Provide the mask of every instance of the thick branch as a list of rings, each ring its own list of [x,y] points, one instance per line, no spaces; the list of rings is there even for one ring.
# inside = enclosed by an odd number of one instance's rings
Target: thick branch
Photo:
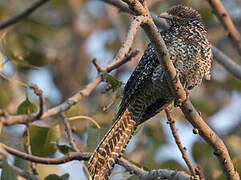
[[[0,30],[1,30],[9,26],[18,22],[24,18],[25,18],[31,14],[42,5],[48,2],[50,0],[40,0],[38,1],[33,4],[28,8],[22,12],[1,23],[0,24]]]
[[[189,175],[182,171],[167,170],[163,169],[158,169],[160,170],[153,170],[145,173],[141,176],[141,180],[159,179],[178,180],[189,180],[191,179],[190,175]]]
[[[226,31],[228,32],[228,36],[233,40],[235,44],[238,49],[239,53],[241,54],[241,38],[239,33],[235,27],[231,19],[227,13],[227,12],[224,8],[220,0],[207,0],[214,11],[214,12],[223,25]]]
[[[200,136],[214,149],[214,153],[217,157],[222,168],[228,180],[239,180],[240,178],[237,172],[234,167],[231,159],[227,149],[225,145],[222,140],[215,133],[205,122],[201,117],[197,111],[195,109],[189,100],[188,100],[181,104],[181,109],[184,114],[186,118],[193,126],[194,127],[198,129],[199,131]]]

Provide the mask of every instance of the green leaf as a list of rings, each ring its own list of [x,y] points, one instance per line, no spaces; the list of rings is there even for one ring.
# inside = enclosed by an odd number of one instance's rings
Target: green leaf
[[[45,180],[61,180],[61,177],[55,174],[52,174],[48,175],[48,176],[43,179]]]
[[[93,128],[89,128],[88,131],[88,137],[87,141],[88,151],[92,152],[96,147],[99,142],[106,133],[108,130],[108,128],[106,127],[102,127],[101,129]]]
[[[53,155],[56,151],[57,150],[56,143],[55,143],[59,137],[59,127],[58,125],[52,128],[43,127],[35,126],[31,125],[30,127],[29,125],[30,138],[30,142],[31,148],[33,155],[44,157]]]
[[[17,180],[17,172],[10,166],[8,164],[6,160],[5,159],[2,163],[2,169],[1,180]]]
[[[69,180],[69,174],[67,173],[61,176],[59,176],[55,174],[51,174],[45,177],[44,180]]]
[[[37,107],[37,106],[29,101],[28,97],[26,97],[26,98],[18,107],[17,114],[27,114],[36,113],[38,108]]]
[[[114,77],[108,74],[105,76],[105,80],[108,84],[108,88],[107,86],[106,91],[112,90],[113,92],[117,90],[123,83]]]
[[[67,173],[61,176],[62,180],[69,180],[70,175]]]

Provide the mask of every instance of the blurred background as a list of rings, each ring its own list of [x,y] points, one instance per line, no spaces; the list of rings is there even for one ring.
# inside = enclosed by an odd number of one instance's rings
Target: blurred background
[[[26,89],[19,81],[29,84],[35,83],[43,92],[45,100],[45,109],[58,105],[97,77],[97,72],[91,62],[95,57],[104,66],[113,58],[124,41],[131,19],[130,15],[119,12],[118,9],[99,0],[71,0],[65,1],[51,0],[27,18],[12,26],[0,32],[1,68],[1,74],[9,79],[0,77],[0,108],[16,115],[20,104],[28,99],[32,103],[38,106],[38,99],[31,90]],[[190,97],[192,102],[205,120],[217,133],[225,141],[237,170],[241,173],[241,92],[241,81],[228,72],[214,60],[212,68],[212,77],[210,81],[204,81],[200,87],[196,88],[191,92]],[[129,160],[134,162],[148,170],[162,168],[188,171],[173,138],[164,113],[160,113],[144,124],[132,139],[124,156]],[[92,118],[100,124],[101,129],[97,128],[92,122],[84,118],[77,120],[70,121],[76,142],[81,151],[92,151],[102,136],[110,127],[121,98],[121,94],[124,86],[114,90],[108,90],[108,83],[101,83],[89,97],[85,98],[65,113],[67,117],[80,115]],[[221,50],[239,64],[241,59],[234,46],[216,17],[212,12],[207,1],[199,0],[147,0],[150,10],[157,15],[167,10],[174,5],[183,4],[196,8],[200,13],[207,28],[210,42]],[[173,112],[181,140],[194,164],[199,166],[207,179],[223,180],[224,176],[210,146],[197,135],[193,134],[193,128],[185,119],[180,111],[176,108]],[[54,117],[33,123],[29,129],[31,146],[33,154],[45,157],[61,157],[64,153],[60,148],[68,146],[63,124],[59,117]],[[36,165],[37,171],[41,180],[51,174],[64,175],[71,180],[87,179],[85,171],[85,162],[75,161],[60,165]],[[110,74],[125,83],[136,65],[149,41],[143,31],[139,29],[132,49],[141,51],[133,60]],[[25,152],[26,140],[26,127],[21,124],[9,127],[4,127],[1,131],[0,140],[10,146]],[[0,0],[0,22],[22,11],[36,1],[30,0]],[[241,31],[241,0],[223,0],[222,2],[240,33]],[[121,167],[117,165],[112,175],[111,179],[127,179],[132,176]],[[29,163],[9,155],[7,162],[29,171]]]

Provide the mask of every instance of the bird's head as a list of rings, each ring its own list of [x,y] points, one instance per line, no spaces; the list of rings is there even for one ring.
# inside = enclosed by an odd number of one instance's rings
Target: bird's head
[[[199,13],[194,9],[193,8],[181,5],[179,5],[172,8],[166,12],[159,15],[159,17],[166,19],[170,26],[171,25],[175,24],[178,25],[183,25],[189,23],[193,21],[201,21],[201,17]]]

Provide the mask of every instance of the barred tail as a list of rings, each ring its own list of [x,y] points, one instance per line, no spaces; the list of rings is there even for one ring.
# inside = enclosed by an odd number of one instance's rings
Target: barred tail
[[[131,118],[131,114],[128,109],[126,109],[122,116],[119,118],[107,133],[97,147],[90,158],[88,162],[88,169],[90,174],[92,178],[92,180],[107,180],[118,158],[120,158],[133,134],[135,130],[136,126],[136,122]]]

